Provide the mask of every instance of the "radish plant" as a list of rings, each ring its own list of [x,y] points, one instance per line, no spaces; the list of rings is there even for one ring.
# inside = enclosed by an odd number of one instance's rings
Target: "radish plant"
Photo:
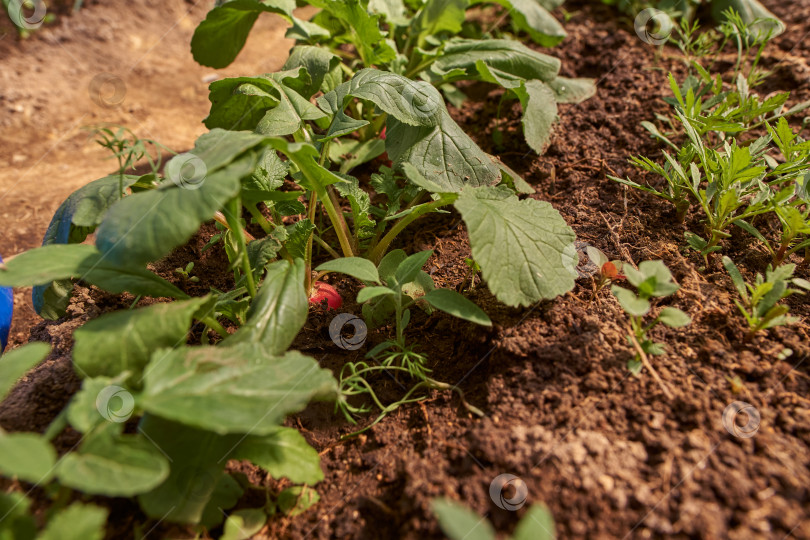
[[[559,76],[560,63],[558,59],[537,52],[512,39],[493,38],[474,24],[467,24],[467,10],[483,3],[469,0],[428,0],[383,2],[375,0],[313,0],[306,3],[320,9],[308,22],[293,16],[294,1],[288,0],[240,0],[216,6],[197,28],[192,44],[193,58],[203,65],[219,68],[229,65],[238,55],[255,20],[263,11],[278,14],[293,25],[286,36],[297,40],[283,69],[293,69],[303,66],[316,73],[306,85],[305,98],[321,90],[326,93],[364,68],[375,68],[411,79],[423,80],[441,90],[449,101],[458,107],[466,97],[456,85],[460,81],[480,81],[497,85],[507,90],[502,100],[517,99],[523,109],[523,129],[526,143],[540,154],[548,144],[557,115],[557,103],[578,103],[592,96],[596,90],[592,80],[580,78],[571,79]],[[558,7],[563,1],[538,2],[532,1],[493,0],[506,9],[514,26],[542,46],[554,46],[566,36],[562,28],[544,7]],[[257,109],[235,125],[210,115],[205,124],[210,128],[242,129],[255,127],[252,117],[263,115]],[[378,119],[363,128],[363,141],[381,134],[385,119]],[[228,82],[212,83],[212,100],[227,94]],[[264,93],[254,94],[244,85],[239,92],[242,100],[252,95],[261,100],[271,99]],[[415,90],[412,96],[418,101],[422,93]],[[257,131],[263,132],[267,124],[261,124]]]
[[[455,501],[444,498],[432,500],[432,509],[438,520],[442,530],[450,540],[493,540],[497,537],[491,524],[486,518],[482,518],[465,506]],[[514,540],[553,540],[557,538],[555,522],[548,507],[543,502],[532,505],[518,523],[513,534],[510,538]]]
[[[661,309],[656,317],[648,322],[644,321],[653,309],[652,298],[669,297],[679,290],[679,286],[672,279],[669,269],[660,261],[642,261],[637,269],[624,264],[624,271],[628,282],[636,288],[638,292],[614,285],[610,289],[629,318],[628,344],[635,349],[635,355],[628,363],[628,369],[637,377],[643,367],[648,368],[667,394],[666,389],[649,360],[649,355],[661,355],[665,353],[664,344],[653,341],[647,333],[660,323],[673,328],[685,326],[691,322],[691,318],[678,308],[668,306]]]

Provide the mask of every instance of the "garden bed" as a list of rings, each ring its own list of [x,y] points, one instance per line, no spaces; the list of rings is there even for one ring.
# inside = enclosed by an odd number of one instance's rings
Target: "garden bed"
[[[733,304],[733,287],[717,256],[705,267],[701,256],[684,248],[683,233],[699,219],[693,215],[680,225],[666,204],[609,180],[606,175],[640,177],[626,161],[632,155],[660,156],[660,145],[638,124],[668,110],[663,101],[667,72],[684,69],[671,48],[661,57],[633,33],[631,24],[603,4],[574,0],[564,6],[571,16],[566,44],[550,51],[563,60],[563,75],[596,78],[598,94],[580,105],[560,105],[560,122],[546,154],[538,158],[521,139],[519,109],[498,110],[498,91],[476,84],[466,89],[472,100],[450,113],[485,151],[498,155],[538,190],[534,198],[551,202],[582,240],[604,251],[612,259],[639,261],[662,258],[682,288],[672,304],[691,314],[692,324],[682,329],[655,329],[655,337],[667,344],[668,352],[653,361],[671,396],[647,373],[636,379],[625,367],[633,352],[626,340],[626,315],[607,289],[594,294],[590,278],[579,278],[573,292],[527,309],[505,308],[481,285],[469,296],[493,319],[493,329],[484,329],[442,314],[417,314],[406,332],[422,345],[436,379],[460,385],[468,402],[485,411],[485,418],[471,416],[453,393],[434,392],[422,403],[402,407],[362,434],[344,441],[339,437],[358,429],[336,416],[331,405],[314,405],[286,422],[299,429],[320,454],[326,479],[316,486],[321,502],[298,517],[275,516],[261,533],[271,538],[437,538],[442,536],[430,508],[431,499],[444,496],[463,501],[503,532],[511,532],[522,514],[497,508],[488,491],[494,477],[513,473],[527,484],[529,502],[544,502],[551,508],[560,538],[644,538],[674,535],[693,538],[810,538],[810,393],[808,324],[779,327],[745,341],[747,327]],[[132,301],[87,289],[73,299],[67,321],[34,324],[29,339],[52,342],[53,354],[20,383],[0,408],[0,425],[7,430],[43,430],[81,384],[70,368],[71,332],[84,321]],[[765,3],[789,28],[766,52],[764,67],[775,70],[766,90],[791,90],[791,103],[810,98],[809,3]],[[396,246],[410,253],[432,248],[436,254],[425,267],[439,286],[459,288],[468,274],[462,258],[471,256],[466,234],[457,214],[429,217],[411,226]],[[211,234],[210,226],[156,267],[157,273],[177,281],[172,269],[194,260],[200,291],[222,286],[228,263],[223,251],[201,251]],[[342,350],[330,340],[327,326],[335,313],[316,307],[293,346],[335,371],[363,353]],[[724,426],[724,410],[735,401],[745,401],[757,408],[762,420],[754,437],[734,437]],[[108,538],[126,538],[144,517],[134,502],[112,501]],[[749,280],[768,265],[768,255],[743,238],[726,249]],[[274,491],[285,486],[256,468],[234,462],[229,466]],[[810,308],[807,295],[787,298],[792,314],[808,320]],[[394,400],[401,391],[395,379],[379,378],[381,398]],[[346,299],[354,299],[355,285],[349,279],[333,282]],[[184,529],[159,525],[150,535],[178,537]],[[66,451],[76,440],[69,430],[60,436],[57,447]],[[494,147],[492,132],[504,130],[504,148]],[[347,300],[340,311],[360,313],[360,306]],[[382,340],[384,332],[371,333],[367,348]],[[796,274],[810,279],[806,264]],[[241,504],[250,508],[250,495]]]

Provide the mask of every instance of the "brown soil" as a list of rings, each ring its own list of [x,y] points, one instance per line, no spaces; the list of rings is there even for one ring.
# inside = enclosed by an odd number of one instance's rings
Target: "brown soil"
[[[600,82],[597,96],[580,105],[561,106],[558,132],[544,157],[535,157],[520,139],[518,110],[508,107],[498,120],[498,93],[483,85],[467,88],[473,99],[453,115],[484,149],[497,152],[559,210],[581,239],[622,260],[664,259],[683,288],[670,303],[690,313],[694,322],[683,330],[656,329],[653,337],[667,344],[668,354],[653,360],[671,399],[648,372],[635,379],[624,366],[632,353],[625,339],[625,317],[609,291],[593,294],[591,281],[585,277],[569,295],[523,310],[505,308],[480,286],[469,296],[488,312],[495,324],[489,332],[440,314],[417,314],[407,334],[428,353],[435,378],[460,385],[468,401],[486,412],[483,420],[469,414],[454,395],[434,392],[421,404],[401,408],[361,435],[344,441],[339,437],[358,429],[334,415],[330,406],[314,406],[291,420],[321,453],[326,480],[317,486],[322,502],[297,518],[274,516],[259,538],[439,538],[441,534],[428,507],[432,498],[445,495],[462,501],[489,518],[501,533],[510,533],[525,510],[511,512],[498,508],[489,495],[490,482],[501,473],[515,474],[528,485],[528,502],[544,501],[552,508],[560,538],[810,538],[810,380],[807,361],[810,351],[807,322],[770,331],[745,342],[745,327],[733,303],[732,286],[716,259],[701,273],[702,259],[684,248],[683,231],[696,228],[698,215],[679,225],[667,204],[615,184],[606,175],[640,177],[626,162],[630,154],[660,155],[660,148],[638,123],[665,111],[666,71],[683,69],[677,56],[658,58],[611,9],[596,2],[567,2],[569,39],[551,52],[561,57],[566,75],[591,76]],[[68,365],[69,333],[85,320],[121,301],[96,293],[78,295],[70,321],[36,325],[29,337],[56,342],[56,354],[27,376],[0,409],[0,425],[9,429],[41,429],[79,384]],[[775,74],[766,90],[790,89],[795,101],[810,98],[809,2],[764,2],[788,24],[788,32],[776,40],[764,62]],[[401,241],[406,250],[435,249],[427,268],[443,286],[459,287],[465,278],[469,245],[457,215],[444,215],[414,225]],[[332,343],[326,331],[332,313],[316,308],[294,345],[335,370],[362,354],[344,352]],[[762,417],[757,433],[749,438],[732,436],[723,425],[724,410],[736,400],[751,403]],[[737,240],[725,249],[749,277],[765,268],[769,259],[760,247]],[[115,505],[109,537],[127,536],[139,513],[134,505]],[[204,88],[200,85],[195,104],[165,127],[195,126],[205,114]],[[158,268],[168,277],[180,262],[198,257],[206,232]],[[14,243],[3,241],[0,248],[12,252],[35,245],[47,216]],[[382,377],[377,382],[382,399],[393,400],[402,391],[394,380]],[[233,466],[274,491],[284,486],[241,464]],[[792,314],[808,319],[810,308],[807,296],[788,300]],[[221,272],[222,256],[214,253],[203,263],[207,273]],[[187,57],[165,61],[176,69],[199,70]],[[16,327],[15,344],[27,340],[30,320]],[[504,130],[504,150],[496,149],[491,136],[494,129]],[[143,110],[158,122],[165,110],[146,103]],[[366,348],[384,339],[388,328],[371,333]],[[345,280],[337,285],[353,299],[354,284]],[[178,537],[181,531],[159,528],[153,535]],[[24,47],[58,48],[43,39]],[[359,307],[348,301],[341,311],[359,312]],[[104,4],[87,10],[87,18],[106,8]],[[176,144],[188,146],[198,130]],[[29,191],[18,195],[29,203],[35,195]],[[172,37],[180,51],[185,35]],[[4,126],[3,142],[15,133]],[[256,73],[242,64],[233,71]],[[739,388],[729,382],[736,376],[743,382]],[[798,274],[810,277],[806,266]]]

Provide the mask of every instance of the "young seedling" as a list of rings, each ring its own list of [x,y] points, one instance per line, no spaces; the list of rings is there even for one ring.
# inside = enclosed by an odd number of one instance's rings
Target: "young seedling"
[[[200,281],[197,276],[192,276],[191,273],[194,268],[194,261],[190,261],[184,268],[179,267],[175,269],[175,273],[180,275],[184,281],[188,281],[194,283],[196,283]]]
[[[597,268],[596,275],[596,279],[592,278],[594,285],[594,295],[607,286],[617,280],[621,280],[626,277],[621,273],[624,266],[623,262],[619,260],[610,261],[606,255],[600,250],[592,246],[587,246],[585,249],[586,254],[590,260]]]
[[[645,319],[652,310],[651,298],[668,297],[678,291],[679,287],[672,279],[671,273],[661,260],[642,262],[637,270],[627,265],[623,268],[629,283],[636,287],[636,292],[614,285],[610,288],[629,318],[628,335],[628,343],[635,349],[636,354],[628,363],[628,368],[636,377],[640,374],[642,367],[646,367],[658,382],[667,397],[672,396],[648,359],[650,355],[662,355],[665,351],[664,345],[649,338],[648,333],[660,323],[673,328],[682,327],[692,322],[690,316],[677,308],[669,306],[662,308],[656,317],[645,324]]]
[[[442,530],[450,540],[496,540],[496,535],[494,528],[486,518],[482,518],[469,508],[451,499],[441,498],[432,500],[432,508]],[[514,540],[553,540],[557,539],[555,522],[548,507],[542,503],[537,503],[532,505],[518,523],[512,536],[507,538]]]
[[[481,269],[477,262],[473,259],[469,258],[465,258],[463,263],[467,266],[468,270],[464,280],[459,290],[463,290],[469,281],[469,286],[468,291],[474,291],[476,283],[476,279],[480,273]]]
[[[793,277],[796,266],[792,264],[786,264],[775,269],[769,266],[764,277],[758,272],[753,284],[746,283],[737,267],[729,257],[724,256],[722,262],[741,298],[742,302],[735,300],[735,304],[746,319],[749,329],[745,339],[751,340],[757,332],[778,326],[793,324],[799,321],[798,317],[788,316],[789,307],[777,302],[795,293],[803,294],[801,290],[790,288],[791,284],[806,290],[810,290],[810,281]]]
[[[449,289],[435,289],[432,279],[422,268],[434,252],[429,250],[408,256],[401,250],[394,250],[387,255],[376,268],[367,259],[355,258],[337,259],[319,266],[318,271],[333,271],[347,274],[363,281],[367,285],[358,293],[357,302],[363,304],[363,314],[367,324],[373,327],[393,316],[395,331],[395,339],[385,340],[364,355],[369,362],[348,362],[341,371],[340,378],[341,397],[336,404],[349,421],[354,422],[353,415],[370,412],[368,405],[357,406],[350,404],[347,398],[363,394],[369,396],[382,413],[367,429],[380,421],[383,417],[403,404],[424,399],[417,391],[426,388],[457,391],[463,400],[461,390],[431,378],[426,356],[418,351],[416,346],[406,343],[404,332],[411,319],[411,308],[438,309],[459,318],[485,326],[491,326],[491,320],[479,307],[457,292]],[[380,372],[406,375],[416,383],[399,401],[387,406],[381,403],[368,379],[372,374]],[[477,414],[481,412],[464,401],[466,407]]]

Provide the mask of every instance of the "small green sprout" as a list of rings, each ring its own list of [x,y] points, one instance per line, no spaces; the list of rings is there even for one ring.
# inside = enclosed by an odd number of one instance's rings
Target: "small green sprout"
[[[624,270],[627,280],[639,291],[635,294],[630,290],[613,285],[611,289],[622,307],[629,317],[628,342],[636,350],[636,354],[628,363],[628,369],[638,377],[642,367],[646,367],[654,376],[669,397],[668,391],[649,361],[648,355],[662,355],[665,351],[664,344],[655,342],[648,337],[648,332],[660,323],[673,328],[686,326],[692,321],[688,314],[675,307],[664,307],[652,321],[645,325],[644,320],[653,307],[650,301],[652,297],[669,297],[679,290],[679,285],[673,282],[671,273],[661,260],[641,262],[637,270],[626,264]]]
[[[749,329],[746,339],[751,339],[757,332],[778,326],[793,324],[799,321],[799,317],[788,316],[789,307],[777,303],[781,300],[795,293],[803,294],[801,290],[789,288],[791,284],[810,291],[810,281],[792,277],[797,265],[787,264],[775,269],[769,266],[764,277],[758,273],[753,284],[746,283],[737,267],[729,257],[724,256],[722,260],[723,264],[730,276],[743,302],[735,300],[736,305],[747,321]]]
[[[585,251],[590,261],[594,263],[597,268],[597,276],[594,280],[594,294],[600,291],[606,286],[611,284],[616,280],[624,279],[626,277],[621,273],[623,266],[623,262],[619,260],[610,261],[606,255],[600,250],[592,246],[586,246]]]
[[[195,276],[191,276],[191,272],[193,271],[194,266],[194,262],[190,262],[186,265],[185,269],[180,267],[175,269],[175,273],[181,275],[184,281],[189,281],[195,283],[200,282],[199,278]]]
[[[442,530],[450,540],[469,540],[473,539],[486,540],[492,540],[496,538],[495,531],[490,522],[485,518],[479,517],[474,511],[455,501],[444,498],[432,500],[432,508]],[[512,540],[552,540],[556,538],[556,528],[554,520],[548,507],[543,502],[532,505],[516,526]]]

